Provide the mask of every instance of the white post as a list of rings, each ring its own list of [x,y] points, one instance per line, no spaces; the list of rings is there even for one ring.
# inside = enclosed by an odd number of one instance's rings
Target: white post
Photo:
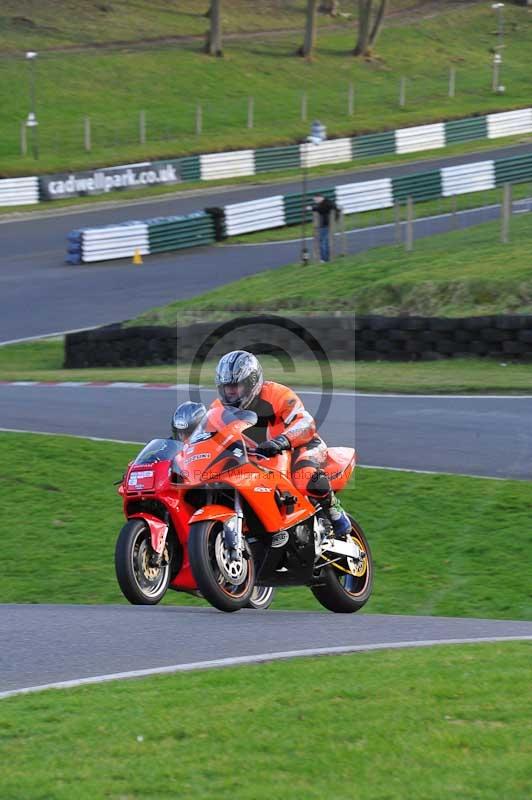
[[[21,155],[26,157],[27,153],[27,134],[26,121],[22,121],[21,124],[20,137]]]
[[[249,95],[248,99],[247,128],[251,130],[254,126],[254,97]]]
[[[505,183],[503,189],[503,199],[501,207],[501,215],[502,219],[501,232],[501,242],[505,244],[509,242],[510,226],[510,221],[512,210],[512,185],[509,183]]]
[[[348,92],[348,116],[352,117],[354,113],[354,98],[355,100],[354,84],[350,82]]]
[[[91,128],[90,119],[87,115],[84,118],[84,148],[86,152],[91,152]]]
[[[449,89],[448,94],[449,98],[455,98],[456,80],[456,68],[454,67],[450,67],[449,74]]]
[[[196,135],[202,135],[202,106],[199,102],[196,107]]]
[[[413,231],[413,199],[411,195],[407,199],[407,226],[406,235],[405,248],[407,252],[411,252],[413,249],[414,236]]]
[[[139,141],[142,145],[146,144],[146,114],[144,110],[139,111]]]
[[[406,101],[406,78],[402,77],[400,81],[399,104],[401,108],[405,107]]]
[[[306,122],[307,118],[308,102],[307,93],[303,92],[301,99],[301,120]]]

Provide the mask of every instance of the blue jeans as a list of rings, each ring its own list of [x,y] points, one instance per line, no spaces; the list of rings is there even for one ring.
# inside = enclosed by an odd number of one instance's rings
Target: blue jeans
[[[322,226],[319,231],[320,257],[321,261],[329,261],[330,257],[329,246],[329,228]]]

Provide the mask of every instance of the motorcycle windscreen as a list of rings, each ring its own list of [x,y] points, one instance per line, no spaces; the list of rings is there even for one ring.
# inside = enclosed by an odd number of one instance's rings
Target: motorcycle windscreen
[[[216,406],[211,408],[185,446],[178,460],[180,470],[189,482],[193,483],[206,479],[211,479],[223,472],[248,462],[246,448],[241,436],[242,431],[256,423],[257,417],[255,413],[230,407]]]
[[[142,449],[133,462],[132,466],[139,465],[146,465],[174,459],[177,454],[182,450],[182,443],[173,439],[153,439]]]

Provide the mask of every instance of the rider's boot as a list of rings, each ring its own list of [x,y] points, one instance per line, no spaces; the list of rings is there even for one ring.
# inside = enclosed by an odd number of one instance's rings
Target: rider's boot
[[[334,492],[331,492],[331,501],[329,506],[326,510],[332,524],[334,533],[337,538],[344,538],[351,531],[352,527],[350,520]]]

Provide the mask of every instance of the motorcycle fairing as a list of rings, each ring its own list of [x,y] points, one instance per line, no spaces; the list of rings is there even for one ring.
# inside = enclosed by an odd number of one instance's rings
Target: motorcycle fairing
[[[129,515],[129,519],[142,519],[149,527],[151,539],[151,545],[154,551],[160,555],[163,553],[169,528],[167,524],[155,516],[148,513],[137,513]]]

